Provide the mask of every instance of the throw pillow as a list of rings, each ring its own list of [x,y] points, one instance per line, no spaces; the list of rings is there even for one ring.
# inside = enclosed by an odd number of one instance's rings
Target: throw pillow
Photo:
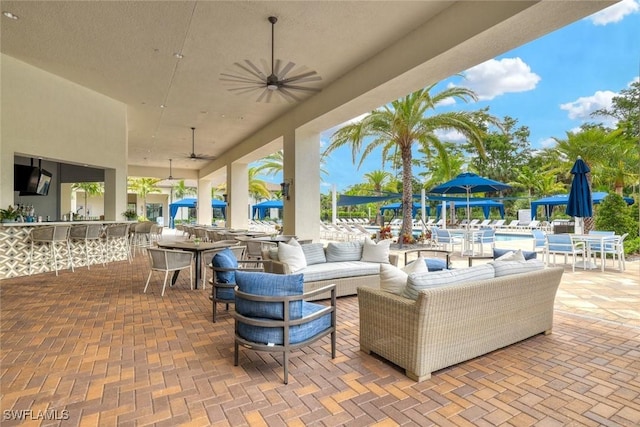
[[[545,265],[541,260],[535,259],[524,261],[513,260],[499,261],[497,260],[492,263],[494,267],[495,271],[495,277],[499,277],[514,274],[526,273],[527,272],[544,269]]]
[[[236,274],[236,282],[238,290],[242,292],[255,295],[270,296],[282,296],[301,295],[303,292],[303,274],[294,274],[286,275],[256,272],[237,271]],[[284,311],[282,303],[252,301],[239,298],[236,293],[236,311],[240,314],[249,317],[255,317],[280,320],[284,320]],[[302,301],[295,301],[290,303],[290,319],[298,319],[302,317]]]
[[[517,251],[510,251],[499,257],[494,260],[496,261],[525,261],[525,258],[523,253],[522,250],[518,249]]]
[[[359,242],[346,242],[332,243],[334,242],[327,244],[326,257],[326,261],[329,262],[354,261],[359,261],[362,257],[363,245]]]
[[[369,237],[365,237],[364,244],[362,250],[362,256],[361,261],[379,263],[383,264],[384,263],[389,264],[389,256],[391,240],[389,239],[382,240],[376,243],[377,242],[372,241]]]
[[[238,264],[237,259],[234,254],[229,248],[225,248],[225,249],[219,252],[213,257],[212,262],[213,267],[224,268],[231,268],[238,269]],[[219,283],[235,283],[235,271],[220,271],[216,273],[216,281]]]
[[[306,267],[307,265],[303,250],[299,244],[294,240],[292,244],[281,242],[278,243],[278,259],[282,262],[288,264],[290,271],[294,273]]]
[[[448,267],[446,261],[447,260],[436,258],[425,258],[424,260],[426,265],[428,269],[428,271],[437,271],[446,270]]]
[[[423,258],[419,257],[416,261],[412,262],[401,269],[390,264],[380,264],[380,286],[381,290],[398,295],[402,295],[407,281],[408,274],[413,273],[418,273],[427,272],[428,270]]]
[[[408,275],[407,284],[403,294],[404,297],[416,300],[420,291],[431,288],[474,281],[478,281],[488,279],[495,277],[493,265],[489,264],[484,264],[467,268],[451,270],[444,270],[436,272],[420,273],[413,273]]]
[[[493,258],[494,260],[507,253],[508,252],[512,251],[513,250],[506,249],[494,248],[493,251]],[[526,261],[527,260],[536,259],[537,255],[537,253],[532,251],[522,251],[522,253]]]
[[[305,258],[307,265],[313,265],[315,264],[326,263],[326,259],[323,244],[321,243],[313,243],[301,245]]]

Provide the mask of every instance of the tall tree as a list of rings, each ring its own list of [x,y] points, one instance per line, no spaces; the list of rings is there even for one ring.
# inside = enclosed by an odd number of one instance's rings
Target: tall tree
[[[413,176],[412,171],[413,149],[416,144],[427,150],[432,147],[439,151],[445,150],[445,146],[436,135],[436,131],[456,130],[466,137],[480,153],[485,153],[482,142],[485,132],[484,123],[498,123],[496,119],[485,112],[450,112],[428,115],[437,105],[450,100],[460,100],[464,102],[478,99],[472,90],[460,87],[451,87],[432,95],[435,84],[390,103],[373,111],[358,122],[344,126],[332,135],[331,142],[323,154],[327,155],[343,146],[351,146],[354,164],[359,153],[361,157],[357,167],[377,148],[381,146],[383,160],[394,150],[399,151],[402,162],[402,200],[403,222],[399,236],[411,236],[413,193],[412,182]]]
[[[176,184],[172,186],[173,193],[178,200],[182,199],[186,196],[191,195],[196,195],[198,190],[194,187],[191,187],[186,185],[184,180],[179,180]]]
[[[99,182],[84,182],[80,183],[76,183],[72,184],[72,190],[77,191],[79,190],[84,192],[84,203],[83,207],[84,211],[84,217],[87,218],[89,214],[88,209],[88,197],[100,195],[104,193],[104,187],[103,183]]]
[[[142,215],[143,219],[147,219],[146,204],[146,197],[151,193],[160,193],[161,191],[157,185],[162,179],[150,178],[128,178],[128,188],[139,196],[141,200],[141,204],[143,208],[143,213]]]
[[[248,170],[248,176],[249,194],[253,196],[257,200],[264,198],[269,199],[271,194],[267,187],[266,183],[264,181],[257,178],[258,172],[259,172],[257,167],[250,167]]]

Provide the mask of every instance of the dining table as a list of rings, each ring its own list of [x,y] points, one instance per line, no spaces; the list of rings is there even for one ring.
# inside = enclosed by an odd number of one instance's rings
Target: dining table
[[[194,253],[195,265],[195,278],[194,289],[198,289],[198,283],[200,283],[202,275],[201,266],[202,254],[206,251],[213,249],[217,249],[231,246],[233,244],[226,242],[196,242],[192,240],[179,240],[175,241],[166,240],[157,242],[157,246],[161,248],[188,251]],[[171,284],[174,285],[179,275],[180,270],[176,270],[173,275]]]

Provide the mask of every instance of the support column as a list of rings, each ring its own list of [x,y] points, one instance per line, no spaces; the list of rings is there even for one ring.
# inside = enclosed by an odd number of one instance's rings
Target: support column
[[[197,213],[198,217],[197,219],[197,223],[203,225],[211,225],[212,221],[212,214],[211,189],[212,185],[210,180],[202,179],[198,179],[198,190]]]
[[[292,130],[283,135],[284,161],[283,174],[284,182],[289,182],[289,199],[284,198],[284,216],[283,220],[284,234],[293,234],[302,239],[319,239],[320,235],[320,134]]]
[[[127,207],[127,171],[125,167],[121,169],[105,169],[104,192],[104,215],[106,221],[124,220],[122,213],[126,211]]]
[[[227,209],[227,227],[238,229],[248,229],[249,192],[248,171],[248,163],[240,162],[234,162],[227,166],[227,200],[228,204]]]

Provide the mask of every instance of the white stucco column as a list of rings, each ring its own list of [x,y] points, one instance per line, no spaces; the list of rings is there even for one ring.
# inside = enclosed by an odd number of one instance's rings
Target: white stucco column
[[[203,225],[211,225],[212,219],[211,194],[211,187],[212,189],[211,181],[206,179],[198,179],[198,189],[197,212],[198,216],[197,223]]]
[[[104,212],[105,220],[122,220],[126,219],[121,214],[127,210],[127,172],[126,168],[116,169],[105,169],[104,194]]]
[[[291,130],[283,135],[284,160],[283,177],[285,182],[289,182],[289,199],[284,199],[284,234],[294,234],[302,239],[319,239],[320,235],[320,137],[319,133],[314,133]]]
[[[227,227],[238,229],[248,229],[249,192],[248,171],[248,163],[238,161],[230,164],[227,168],[227,200],[228,204],[227,211]]]

